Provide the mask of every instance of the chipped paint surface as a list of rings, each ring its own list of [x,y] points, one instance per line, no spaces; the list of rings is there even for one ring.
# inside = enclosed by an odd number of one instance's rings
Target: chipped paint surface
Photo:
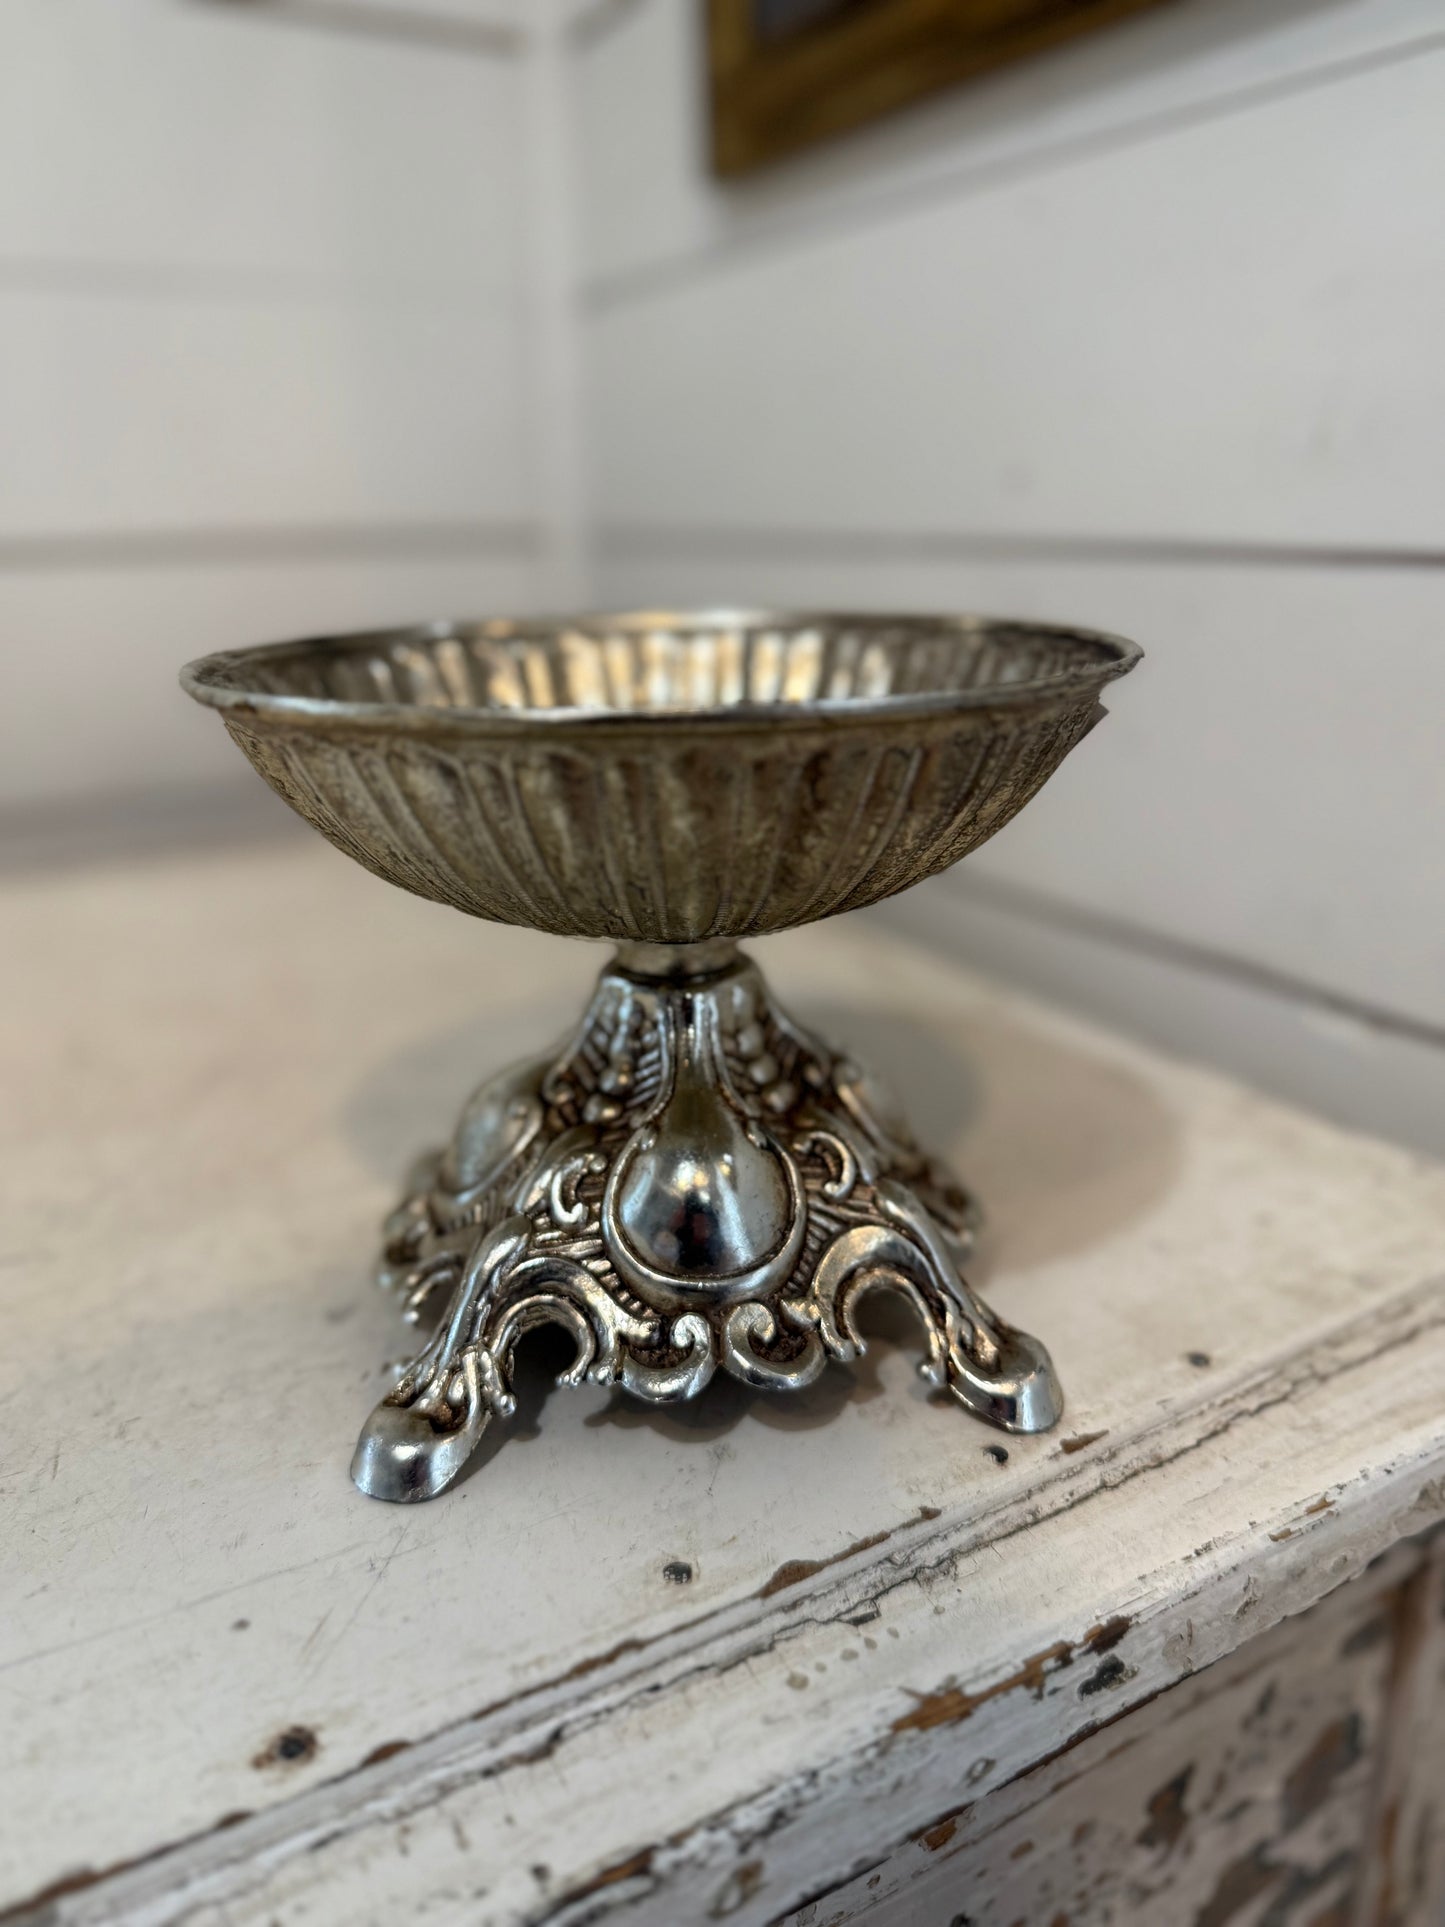
[[[1068,1436],[1061,1440],[1059,1450],[1066,1455],[1072,1455],[1083,1450],[1109,1436],[1107,1430],[1098,1431]]]
[[[1003,1678],[975,1691],[970,1691],[950,1682],[931,1693],[916,1696],[916,1704],[892,1723],[892,1732],[924,1731],[936,1726],[957,1724],[969,1718],[982,1706],[995,1699],[1022,1689],[1041,1699],[1049,1674],[1073,1663],[1075,1649],[1067,1642],[1058,1642],[1042,1652],[1029,1657],[1014,1671]]]
[[[21,1130],[0,1115],[12,1201],[5,1230],[28,1284],[8,1308],[0,1392],[15,1439],[0,1522],[1,1914],[52,1927],[263,1927],[270,1922],[669,1927],[705,1915],[759,1927],[855,1877],[876,1896],[907,1842],[932,1867],[965,1848],[972,1810],[1051,1762],[1077,1761],[1357,1574],[1376,1556],[1445,1514],[1445,1177],[1429,1167],[992,991],[864,921],[779,939],[769,961],[781,994],[909,1066],[911,1104],[988,1202],[999,1308],[1050,1337],[1070,1398],[1062,1435],[1000,1443],[918,1383],[912,1337],[880,1336],[865,1360],[791,1403],[724,1391],[680,1416],[528,1379],[510,1442],[443,1501],[405,1518],[356,1498],[343,1465],[391,1326],[364,1281],[375,1224],[422,1133],[453,1113],[468,1077],[568,1021],[598,958],[514,931],[477,929],[377,888],[317,844],[7,885],[4,1050],[37,1099]],[[1288,1759],[1311,1828],[1372,1758],[1369,1726],[1312,1756],[1323,1718]],[[1408,1778],[1379,1798],[1395,1892],[1404,1892],[1429,1815]],[[64,1091],[48,1075],[46,1022],[79,954],[90,959],[90,1000],[67,999]],[[1398,1615],[1382,1610],[1355,1629],[1347,1669],[1393,1664]],[[1149,1805],[1179,1766],[1140,1786],[1129,1839],[1172,1822]],[[66,1399],[32,1365],[64,1357]],[[403,996],[425,954],[428,997]]]
[[[1392,1785],[1399,1763],[1398,1700],[1402,1665],[1418,1675],[1418,1653],[1411,1643],[1425,1593],[1438,1597],[1445,1536],[1398,1548],[1371,1572],[1218,1664],[989,1795],[961,1807],[902,1845],[890,1860],[790,1913],[780,1927],[931,1927],[954,1920],[1087,1927],[1346,1927],[1346,1922],[1425,1927],[1445,1903],[1445,1869],[1406,1868],[1392,1835],[1397,1821],[1377,1797]],[[1358,1636],[1383,1617],[1396,1631],[1389,1643]]]

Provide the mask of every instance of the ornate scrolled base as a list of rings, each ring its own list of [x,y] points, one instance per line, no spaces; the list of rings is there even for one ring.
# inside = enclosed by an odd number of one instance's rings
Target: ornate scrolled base
[[[497,1075],[469,1101],[448,1149],[417,1166],[406,1199],[388,1222],[380,1277],[414,1325],[445,1307],[430,1336],[363,1427],[352,1463],[353,1481],[371,1497],[404,1502],[434,1497],[457,1479],[491,1422],[512,1415],[512,1350],[527,1329],[554,1322],[571,1333],[576,1354],[559,1382],[613,1384],[646,1401],[667,1402],[694,1397],[719,1370],[760,1389],[797,1390],[812,1382],[829,1358],[847,1363],[864,1352],[856,1307],[869,1290],[890,1289],[914,1307],[926,1335],[922,1375],[978,1416],[1015,1433],[1047,1430],[1061,1414],[1063,1398],[1044,1347],[996,1317],[963,1277],[976,1217],[969,1198],[925,1156],[866,1074],[780,1013],[755,966],[726,942],[683,947],[625,946],[604,973],[576,1037],[556,1053]]]

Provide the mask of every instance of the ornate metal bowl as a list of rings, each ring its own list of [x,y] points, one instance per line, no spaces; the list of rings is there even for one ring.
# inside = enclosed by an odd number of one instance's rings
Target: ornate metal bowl
[[[570,1381],[587,1375],[657,1400],[693,1396],[717,1368],[779,1390],[806,1384],[826,1359],[857,1356],[856,1299],[876,1285],[903,1293],[926,1327],[925,1373],[980,1415],[1014,1430],[1039,1430],[1057,1419],[1062,1400],[1046,1351],[992,1313],[962,1279],[972,1225],[970,1201],[923,1153],[865,1073],[783,1015],[735,941],[876,902],[955,862],[1008,822],[1101,715],[1100,690],[1139,659],[1133,643],[1085,630],[973,618],[724,613],[441,624],[211,655],[182,672],[188,693],[213,708],[271,787],[337,846],[387,881],[481,917],[620,944],[575,1038],[563,1049],[491,1080],[470,1102],[446,1151],[423,1162],[389,1227],[382,1273],[414,1321],[445,1296],[448,1311],[361,1434],[352,1474],[375,1497],[428,1498],[455,1478],[491,1417],[509,1413],[511,1347],[531,1323],[562,1322],[578,1343]]]
[[[573,936],[668,943],[764,934],[874,902],[956,862],[1013,817],[1099,716],[1099,690],[1138,659],[1133,644],[1084,631],[968,618],[647,614],[553,622],[445,624],[212,655],[184,672],[189,693],[220,710],[231,733],[269,784],[337,846],[389,882],[485,918]]]

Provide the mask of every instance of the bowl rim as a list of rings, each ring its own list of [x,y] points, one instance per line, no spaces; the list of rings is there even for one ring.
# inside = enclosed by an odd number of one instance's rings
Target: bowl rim
[[[427,734],[471,736],[556,731],[721,729],[861,724],[1077,702],[1133,669],[1144,655],[1141,646],[1113,632],[1040,619],[957,612],[888,611],[701,607],[694,609],[642,609],[496,618],[442,618],[358,631],[311,635],[269,644],[215,651],[191,660],[180,671],[181,686],[194,700],[227,715],[269,724],[415,734],[421,722]],[[314,653],[354,654],[407,641],[428,643],[470,632],[502,641],[538,638],[569,631],[696,630],[758,627],[800,631],[834,625],[976,634],[988,630],[1019,631],[1087,644],[1098,652],[1096,660],[1073,670],[1011,683],[858,698],[828,697],[797,701],[751,701],[660,709],[642,707],[438,705],[314,697],[249,689],[220,680],[246,665]]]

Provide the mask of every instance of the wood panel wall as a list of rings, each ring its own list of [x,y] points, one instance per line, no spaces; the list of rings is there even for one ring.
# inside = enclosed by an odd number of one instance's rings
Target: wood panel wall
[[[0,20],[0,806],[23,807],[253,781],[219,732],[178,694],[175,668],[209,647],[460,610],[529,606],[549,598],[560,538],[542,418],[549,404],[538,349],[536,15],[510,0],[274,0],[13,0]]]
[[[1346,1120],[1445,1150],[1445,761],[1439,754],[1445,602],[1445,254],[1433,185],[1445,176],[1445,33],[1434,0],[1175,1],[724,190],[707,172],[700,12],[689,0],[134,0],[15,0],[0,37],[0,807],[99,802],[254,781],[173,688],[174,666],[210,646],[471,608],[714,601],[988,608],[1089,621],[1137,635],[1149,660],[1113,697],[1114,716],[997,843],[896,910],[944,948]]]
[[[707,174],[698,9],[657,0],[583,11],[571,44],[584,256],[579,302],[600,600],[998,609],[1119,628],[1145,643],[1148,661],[1110,700],[1114,715],[1020,819],[966,866],[899,907],[951,948],[1344,1117],[1445,1149],[1445,759],[1439,754],[1445,707],[1445,251],[1434,184],[1445,178],[1445,29],[1429,0],[1259,8],[1233,0],[1179,0],[730,189]]]

